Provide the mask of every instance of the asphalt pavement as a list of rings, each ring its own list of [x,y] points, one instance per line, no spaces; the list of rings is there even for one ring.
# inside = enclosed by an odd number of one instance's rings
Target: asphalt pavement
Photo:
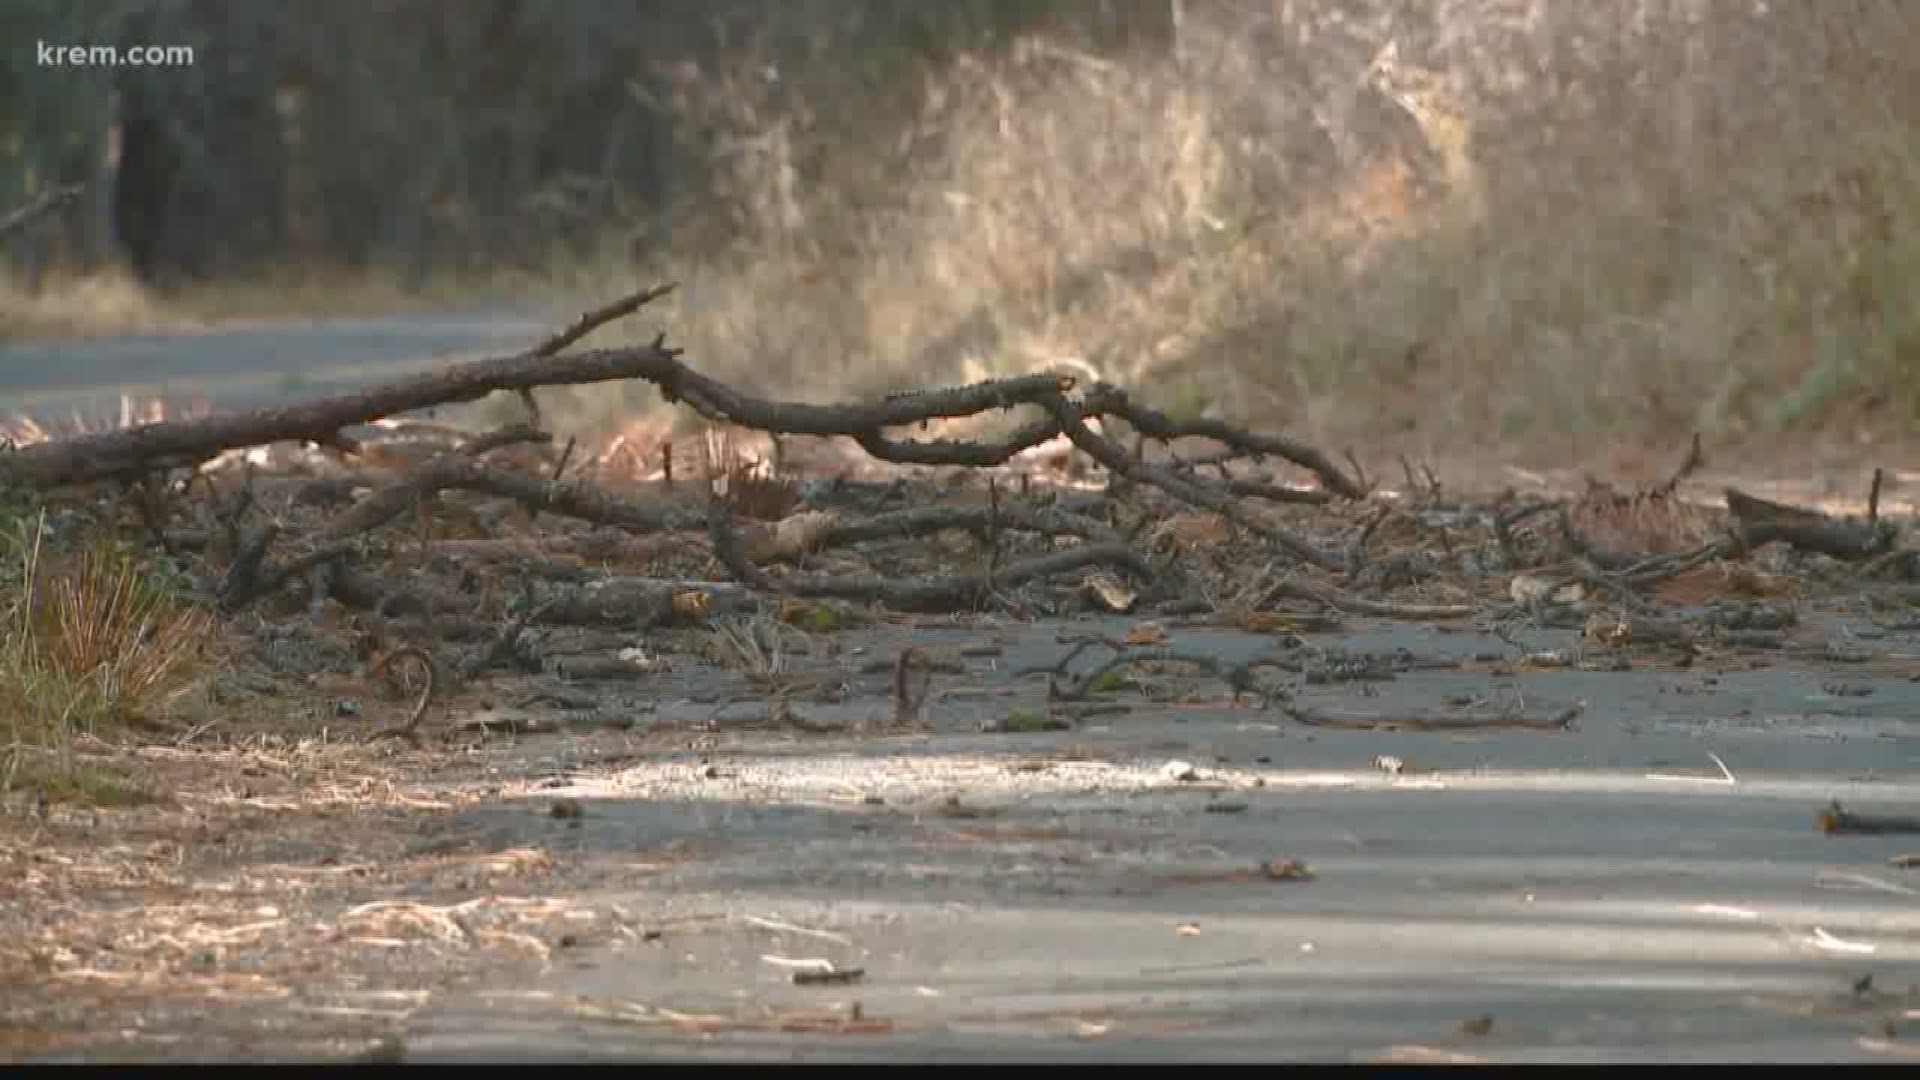
[[[528,739],[527,768],[555,778],[541,794],[463,812],[459,826],[500,846],[537,842],[561,858],[648,863],[643,885],[567,898],[585,909],[621,913],[628,931],[560,948],[539,977],[437,996],[406,1022],[409,1060],[1103,1060],[1887,1061],[1914,1055],[1920,1018],[1920,877],[1889,862],[1920,847],[1912,836],[1825,837],[1812,822],[1831,798],[1858,810],[1920,811],[1920,638],[1852,621],[1820,632],[1866,644],[1880,659],[1870,670],[1784,656],[1752,669],[1518,672],[1415,670],[1374,685],[1306,687],[1301,703],[1350,717],[1465,709],[1584,710],[1568,732],[1308,731],[1273,710],[1144,704],[1065,732],[988,734],[979,729],[1037,688],[1007,671],[1052,655],[1057,624],[1018,629],[1004,659],[980,661],[930,706],[931,734],[854,739],[723,732],[704,750],[604,765],[578,759],[564,735]],[[0,414],[114,416],[122,394],[229,408],[283,402],[466,356],[524,348],[543,328],[515,315],[336,321],[0,347]],[[1315,646],[1467,656],[1511,647],[1477,632],[1363,624],[1312,639]],[[1230,659],[1273,647],[1269,637],[1191,630],[1177,643]],[[870,650],[970,640],[959,630],[870,633]],[[815,717],[870,721],[885,701],[855,698]],[[568,823],[545,813],[555,798],[577,798],[585,813]],[[1572,632],[1540,631],[1527,647],[1567,648]]]

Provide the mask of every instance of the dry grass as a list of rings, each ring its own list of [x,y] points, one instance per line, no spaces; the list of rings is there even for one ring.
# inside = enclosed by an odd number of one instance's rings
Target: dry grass
[[[243,280],[222,280],[164,295],[157,302],[177,319],[194,323],[225,323],[304,316],[313,317],[336,315],[371,316],[522,305],[530,294],[538,299],[543,289],[525,273],[504,269],[490,273],[448,273],[418,277],[377,267],[352,270],[329,270],[307,267],[284,267]]]
[[[79,338],[102,335],[203,329],[210,326],[305,317],[393,315],[467,308],[508,307],[524,304],[529,297],[552,299],[552,291],[523,273],[505,270],[489,274],[441,275],[418,281],[375,268],[341,272],[291,266],[244,279],[218,280],[169,291],[151,290],[121,266],[88,273],[53,272],[36,284],[0,271],[0,339]]]
[[[777,521],[785,517],[799,502],[798,484],[794,480],[777,474],[777,462],[752,455],[740,442],[740,434],[730,427],[708,426],[697,445],[700,471],[710,496],[722,500],[735,514],[761,521]]]
[[[1325,178],[1291,163],[1304,139],[1297,103],[1273,89],[1272,58],[1236,30],[1231,6],[1190,8],[1181,56],[1112,61],[1032,38],[1004,55],[965,58],[926,86],[919,118],[889,144],[806,145],[789,115],[739,92],[708,119],[737,126],[725,210],[747,223],[739,247],[672,251],[658,270],[685,284],[667,323],[703,370],[814,398],[1063,366],[1143,388],[1156,404],[1177,412],[1211,411],[1317,438],[1420,451],[1507,448],[1590,451],[1596,439],[1708,436],[1720,441],[1834,424],[1896,430],[1920,411],[1920,321],[1898,299],[1920,265],[1920,144],[1874,79],[1833,80],[1831,87],[1745,87],[1769,118],[1698,166],[1698,146],[1640,128],[1667,92],[1657,87],[1591,88],[1633,102],[1587,120],[1518,125],[1476,144],[1471,168],[1434,168],[1435,144],[1380,141],[1373,154]],[[627,401],[579,396],[580,419],[594,425],[651,404],[642,392]],[[717,95],[742,81],[704,71]]]
[[[48,553],[44,513],[10,539],[17,569],[0,588],[0,731],[9,746],[0,773],[0,790],[23,782],[56,793],[83,794],[89,786],[73,750],[77,739],[107,734],[124,725],[160,723],[201,674],[202,647],[213,626],[206,612],[183,605],[130,550],[104,541],[73,555]]]
[[[163,310],[131,274],[119,268],[81,275],[53,274],[35,286],[9,273],[0,272],[0,340],[31,338],[63,338],[144,331],[179,325],[182,319]]]

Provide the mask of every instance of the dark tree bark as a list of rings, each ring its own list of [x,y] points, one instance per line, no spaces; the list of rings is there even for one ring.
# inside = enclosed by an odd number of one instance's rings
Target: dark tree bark
[[[131,21],[121,45],[184,44],[195,49],[192,67],[122,68],[116,72],[121,140],[120,165],[114,177],[112,204],[116,239],[141,279],[157,283],[246,272],[278,258],[285,238],[287,153],[277,101],[271,12],[205,4],[176,19],[140,18]]]

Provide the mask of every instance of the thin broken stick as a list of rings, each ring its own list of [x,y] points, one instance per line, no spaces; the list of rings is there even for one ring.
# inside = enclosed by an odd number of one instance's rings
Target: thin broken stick
[[[427,711],[436,691],[436,666],[430,654],[418,647],[404,646],[385,653],[369,668],[369,678],[382,678],[398,659],[417,659],[425,671],[425,684],[410,715],[406,721],[375,732],[369,739],[374,740],[391,737],[417,743],[417,728]]]
[[[851,939],[838,933],[801,926],[773,918],[753,915],[743,915],[742,920],[750,925],[777,932],[798,934],[835,942],[844,945],[852,945]]]
[[[1868,815],[1845,810],[1836,799],[1815,819],[1819,829],[1828,835],[1895,835],[1920,834],[1920,817],[1897,815]]]
[[[1372,731],[1444,731],[1512,729],[1519,730],[1568,731],[1584,710],[1584,706],[1577,704],[1565,708],[1551,717],[1537,718],[1514,714],[1485,717],[1463,716],[1424,716],[1409,714],[1386,716],[1338,716],[1282,705],[1281,710],[1292,719],[1306,726],[1327,729]]]

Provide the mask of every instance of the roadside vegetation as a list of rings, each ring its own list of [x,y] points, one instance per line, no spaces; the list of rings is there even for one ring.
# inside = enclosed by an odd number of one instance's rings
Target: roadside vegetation
[[[193,691],[204,673],[211,615],[183,599],[169,569],[134,546],[111,538],[79,539],[70,547],[45,510],[15,504],[5,507],[0,569],[0,741],[0,791],[23,789],[55,797],[97,801],[137,796],[107,763],[114,739],[130,730],[164,728],[180,700]]]

